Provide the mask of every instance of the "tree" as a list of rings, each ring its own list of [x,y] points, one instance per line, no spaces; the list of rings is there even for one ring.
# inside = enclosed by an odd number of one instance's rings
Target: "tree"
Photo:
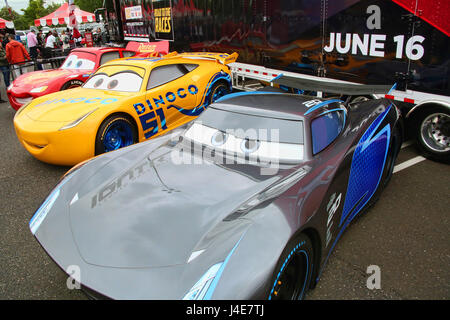
[[[101,8],[103,5],[103,0],[75,0],[74,3],[77,6],[82,10],[92,13],[96,10],[94,9]]]
[[[11,9],[11,14],[9,11],[6,7],[2,7],[4,8],[0,9],[0,18],[10,21],[13,21],[20,17],[20,14],[15,11]]]
[[[29,4],[27,8],[26,9],[22,9],[24,18],[30,25],[34,23],[34,20],[42,17],[49,14],[50,13],[57,9],[61,5],[57,4],[52,4],[48,6],[45,9],[44,4],[44,0],[29,0]]]

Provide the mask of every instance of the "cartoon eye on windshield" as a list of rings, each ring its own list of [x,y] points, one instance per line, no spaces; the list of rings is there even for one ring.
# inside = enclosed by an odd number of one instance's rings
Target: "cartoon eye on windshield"
[[[117,79],[113,79],[115,80],[112,80],[108,83],[107,88],[111,90],[115,88],[116,88],[119,83]]]
[[[74,54],[73,54],[69,56],[61,67],[61,69],[80,69],[91,70],[95,68],[95,62],[88,59],[81,58]]]
[[[253,139],[245,138],[241,143],[241,149],[245,154],[251,153],[257,150],[259,147],[260,142],[256,140],[251,140]]]
[[[247,157],[251,157],[266,161],[281,161],[289,163],[294,163],[302,160],[304,152],[302,143],[283,142],[277,139],[273,139],[266,137],[262,139],[256,135],[248,135],[242,134],[245,130],[239,129],[214,128],[204,125],[199,121],[194,123],[184,134],[185,138],[191,141],[211,148],[219,152],[230,155],[236,155],[243,158]]]
[[[218,131],[214,134],[213,135],[211,139],[211,142],[213,146],[220,146],[224,144],[227,140],[227,134],[221,131]]]
[[[116,91],[131,92],[137,92],[140,90],[143,78],[136,73],[132,71],[123,71],[110,76],[109,76],[104,73],[98,73],[93,76],[85,83],[83,87],[86,88],[108,90]]]
[[[102,78],[100,78],[94,82],[93,86],[94,88],[98,88],[104,81],[104,79]]]

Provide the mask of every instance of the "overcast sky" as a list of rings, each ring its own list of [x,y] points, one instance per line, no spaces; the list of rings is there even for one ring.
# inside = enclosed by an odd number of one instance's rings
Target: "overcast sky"
[[[12,9],[21,14],[23,12],[19,9],[24,9],[28,7],[29,0],[7,0],[8,4]],[[53,2],[54,3],[61,3],[65,1],[66,0],[45,0],[45,3],[48,4]],[[0,8],[1,8],[5,6],[5,0],[0,0]]]

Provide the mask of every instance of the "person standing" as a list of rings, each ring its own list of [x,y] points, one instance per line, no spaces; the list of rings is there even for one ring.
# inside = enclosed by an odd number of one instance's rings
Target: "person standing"
[[[6,52],[4,48],[1,45],[0,47],[0,69],[3,75],[5,85],[6,89],[10,86],[10,75],[9,64],[6,56]],[[0,94],[0,103],[3,103],[8,101],[3,100]]]
[[[63,30],[61,35],[60,37],[62,44],[63,54],[66,55],[70,49],[70,39],[68,35],[66,34],[64,30]]]
[[[27,35],[27,42],[30,53],[30,57],[34,60],[37,58],[38,53],[37,49],[38,43],[35,29],[32,29]]]
[[[31,59],[28,53],[23,44],[15,40],[13,35],[9,34],[8,37],[8,43],[6,46],[6,56],[8,61],[10,65],[18,64],[22,64],[26,61]],[[21,75],[22,71],[21,68],[14,68],[13,70],[15,77],[16,78]]]
[[[5,50],[6,50],[6,45],[8,44],[9,40],[9,35],[7,32],[4,37],[4,40],[2,41],[2,45]]]
[[[27,42],[30,54],[31,59],[35,62],[33,63],[37,63],[36,60],[38,57],[38,39],[36,35],[36,31],[37,30],[33,29],[27,34]],[[37,64],[37,68],[38,70],[42,70],[42,66],[39,64]]]
[[[43,36],[42,30],[39,30],[37,36],[38,48],[40,51],[44,47]]]
[[[78,29],[74,27],[73,30],[72,36],[75,44],[75,47],[81,47],[82,36],[78,30]]]
[[[55,36],[54,36],[53,32],[50,31],[48,37],[46,39],[45,47],[48,48],[52,49],[56,48],[56,41],[57,41]]]
[[[50,31],[46,39],[45,49],[46,55],[49,58],[54,57],[55,53],[54,51],[57,46],[57,40],[52,31]],[[53,68],[55,68],[55,64],[53,60],[50,61],[52,69]]]

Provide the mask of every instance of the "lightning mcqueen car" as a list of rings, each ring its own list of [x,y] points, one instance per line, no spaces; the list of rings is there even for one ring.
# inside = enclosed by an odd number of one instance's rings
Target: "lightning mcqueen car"
[[[331,99],[267,92],[229,94],[219,99],[185,129],[95,158],[72,169],[54,189],[30,221],[31,231],[46,251],[62,269],[78,265],[82,287],[92,296],[127,299],[299,299],[316,284],[329,256],[345,229],[355,217],[376,201],[391,177],[395,160],[402,140],[402,125],[398,109],[391,101],[384,99],[363,101],[343,96]]]
[[[25,104],[36,98],[47,94],[81,86],[98,67],[111,60],[126,57],[134,56],[136,52],[120,48],[115,48],[111,47],[105,48],[92,47],[90,48],[80,48],[72,50],[62,65],[57,69],[30,72],[20,76],[8,87],[7,92],[11,107],[16,110]]]

